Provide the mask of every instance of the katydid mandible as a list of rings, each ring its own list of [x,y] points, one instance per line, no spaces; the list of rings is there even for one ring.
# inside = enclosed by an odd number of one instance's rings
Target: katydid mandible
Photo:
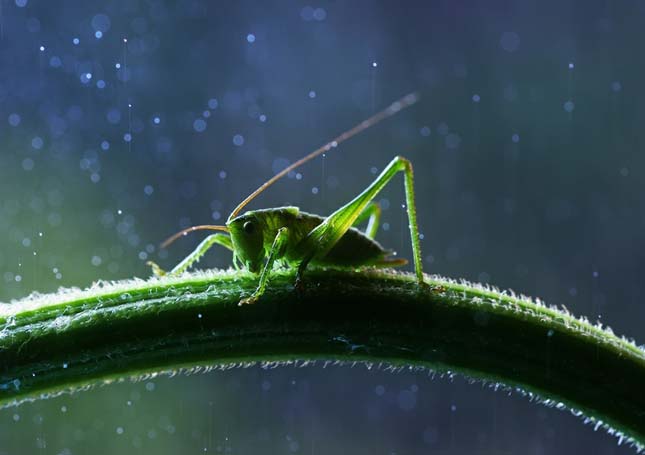
[[[345,205],[326,217],[300,211],[298,207],[282,207],[250,211],[240,214],[241,210],[268,187],[291,171],[317,156],[334,148],[342,142],[386,118],[415,103],[419,95],[412,93],[396,101],[383,110],[287,167],[263,184],[239,204],[230,215],[225,225],[202,225],[189,227],[173,235],[162,244],[164,248],[180,237],[196,230],[210,230],[221,231],[205,238],[198,247],[168,273],[153,262],[148,262],[155,275],[180,275],[201,258],[213,245],[218,244],[233,252],[233,264],[236,269],[245,268],[254,273],[260,273],[257,289],[252,295],[241,299],[240,305],[256,302],[264,293],[271,271],[276,263],[289,267],[297,266],[295,287],[299,287],[308,264],[356,269],[364,267],[393,267],[407,264],[407,260],[393,257],[393,252],[384,248],[374,240],[378,227],[381,211],[379,206],[372,201],[399,171],[404,172],[404,183],[406,203],[416,276],[419,286],[424,286],[419,237],[414,196],[412,164],[405,158],[397,155],[366,189]],[[364,233],[354,227],[368,220]]]

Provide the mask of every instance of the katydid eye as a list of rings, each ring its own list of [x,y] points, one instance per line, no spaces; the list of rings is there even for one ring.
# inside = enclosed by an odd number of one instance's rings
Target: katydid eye
[[[255,228],[254,224],[250,221],[246,221],[243,226],[243,230],[248,234],[252,234],[254,232]]]

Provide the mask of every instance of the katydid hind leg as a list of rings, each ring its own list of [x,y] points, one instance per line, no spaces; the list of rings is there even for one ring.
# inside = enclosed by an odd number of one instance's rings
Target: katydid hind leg
[[[364,231],[365,234],[368,238],[373,239],[375,238],[380,223],[381,211],[380,205],[373,201],[368,204],[355,221],[352,226],[355,227],[364,222],[367,218],[367,225]]]
[[[376,196],[391,180],[399,172],[404,172],[404,185],[406,200],[406,208],[409,224],[416,276],[419,283],[424,284],[421,258],[420,245],[414,197],[413,170],[410,161],[398,155],[389,163],[378,177],[361,193],[351,201],[333,213],[309,233],[304,246],[306,250],[304,264],[316,257],[322,257],[326,255],[354,223],[368,205]]]
[[[282,226],[278,231],[272,245],[266,262],[259,279],[258,285],[254,293],[250,296],[241,300],[238,305],[255,303],[261,296],[264,293],[269,274],[273,267],[275,260],[283,255],[288,242],[288,228]]]
[[[207,236],[196,248],[196,249],[187,256],[176,266],[169,272],[167,272],[162,269],[155,263],[149,260],[146,265],[152,266],[153,274],[157,276],[171,275],[175,276],[180,275],[201,258],[213,245],[218,244],[232,251],[233,251],[233,246],[230,237],[224,234],[218,233]]]
[[[304,272],[306,269],[311,259],[312,258],[307,258],[300,262],[296,274],[296,278],[294,286],[296,290],[297,291],[298,291],[302,290],[303,286],[303,278]]]

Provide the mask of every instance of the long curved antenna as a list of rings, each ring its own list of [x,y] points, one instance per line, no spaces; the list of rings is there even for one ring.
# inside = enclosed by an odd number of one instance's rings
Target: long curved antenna
[[[419,96],[417,92],[409,94],[394,102],[386,108],[378,113],[360,123],[351,129],[343,133],[331,141],[310,153],[301,159],[295,162],[274,176],[263,184],[242,201],[233,211],[228,218],[227,222],[236,217],[245,206],[261,193],[278,180],[291,171],[319,155],[327,151],[366,129],[391,116],[403,109],[412,105],[418,101]]]
[[[219,225],[200,225],[196,226],[192,226],[176,233],[164,241],[161,245],[162,248],[165,248],[179,238],[190,233],[194,231],[201,230],[213,230],[227,232],[228,234],[229,230],[228,227]]]

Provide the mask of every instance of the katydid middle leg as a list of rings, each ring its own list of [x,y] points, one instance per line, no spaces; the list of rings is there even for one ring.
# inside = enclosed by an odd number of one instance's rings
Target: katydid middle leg
[[[413,169],[410,161],[398,155],[390,162],[382,172],[366,189],[350,202],[333,213],[309,233],[302,245],[302,251],[303,259],[298,270],[297,281],[298,283],[307,265],[312,259],[325,256],[352,225],[378,193],[387,185],[397,172],[404,172],[404,183],[406,202],[406,207],[409,224],[416,276],[419,283],[424,285],[418,228],[416,216],[416,208],[414,198]]]

